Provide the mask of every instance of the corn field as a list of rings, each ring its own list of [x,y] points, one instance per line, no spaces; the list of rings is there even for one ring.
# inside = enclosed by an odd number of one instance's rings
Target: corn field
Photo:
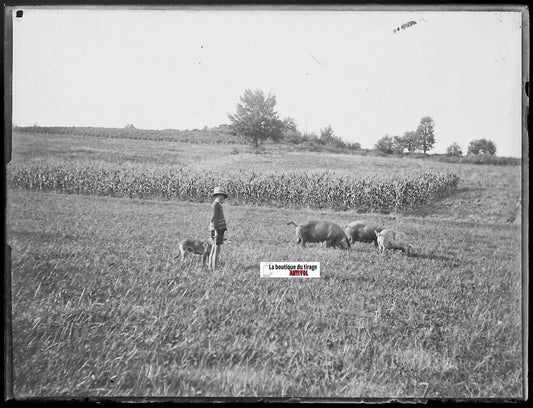
[[[336,175],[331,173],[284,173],[258,174],[254,172],[241,172],[233,174],[194,171],[173,167],[84,163],[72,164],[55,164],[34,162],[29,164],[13,164],[8,167],[7,182],[11,188],[46,191],[55,191],[72,194],[99,195],[116,197],[147,198],[200,202],[211,202],[211,192],[215,185],[222,185],[230,195],[229,200],[232,204],[269,205],[280,207],[304,206],[317,209],[328,208],[336,210],[389,211],[400,211],[424,204],[449,195],[457,188],[459,177],[454,174],[434,174],[430,173],[414,174],[408,177],[384,180],[366,179]]]

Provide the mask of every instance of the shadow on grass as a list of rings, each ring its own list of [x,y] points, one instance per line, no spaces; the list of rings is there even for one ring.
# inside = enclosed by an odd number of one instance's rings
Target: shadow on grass
[[[432,253],[416,253],[407,255],[405,255],[411,258],[424,259],[432,260],[436,260],[450,262],[454,261],[457,258],[441,255],[436,255]]]
[[[327,281],[331,280],[343,282],[352,281],[358,279],[358,276],[354,275],[336,275],[330,274],[332,275],[327,275],[320,277],[324,280]]]
[[[470,192],[480,191],[484,191],[486,189],[484,188],[468,187],[464,187],[462,188],[458,188],[451,193],[448,197],[452,197],[461,193]]]
[[[398,251],[402,257],[408,258],[414,261],[417,260],[423,260],[436,261],[442,264],[443,267],[450,267],[455,268],[460,266],[469,265],[475,265],[476,261],[472,259],[464,259],[459,260],[457,254],[449,251],[445,254],[436,254],[432,251],[428,252],[418,252],[409,254],[405,253],[401,253],[401,251]],[[389,250],[388,255],[392,254]]]
[[[403,211],[404,215],[409,215],[422,217],[431,216],[442,211],[450,205],[444,201],[446,200],[453,199],[458,197],[462,195],[466,197],[466,194],[474,192],[482,191],[487,190],[483,188],[471,187],[464,187],[462,188],[458,188],[448,194],[449,195],[442,196],[433,201],[428,202]]]

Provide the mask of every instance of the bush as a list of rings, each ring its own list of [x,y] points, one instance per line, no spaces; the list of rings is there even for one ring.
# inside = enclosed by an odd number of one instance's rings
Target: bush
[[[303,142],[303,138],[297,133],[295,132],[291,132],[286,134],[285,133],[283,140],[286,142],[284,143],[295,144],[299,144]]]
[[[477,155],[475,156],[467,156],[460,159],[462,163],[476,164],[499,165],[521,165],[521,158],[504,157],[500,157],[489,155]]]
[[[376,152],[380,152],[388,154],[392,154],[394,151],[394,144],[395,146],[394,138],[388,135],[385,135],[385,136],[378,140],[374,147],[374,148]]]
[[[454,143],[448,147],[446,151],[446,156],[450,156],[451,157],[456,156],[458,157],[462,156],[462,151],[460,147],[457,143]]]
[[[484,154],[492,155],[496,155],[496,145],[491,141],[483,138],[483,139],[474,140],[469,143],[467,154],[470,155],[480,155],[478,154],[486,155]]]
[[[464,164],[487,165],[510,165],[508,166],[517,165],[521,165],[522,162],[520,158],[506,157],[500,157],[489,155],[472,155],[468,156],[459,157],[453,156],[434,156],[433,158],[438,160],[442,162]]]

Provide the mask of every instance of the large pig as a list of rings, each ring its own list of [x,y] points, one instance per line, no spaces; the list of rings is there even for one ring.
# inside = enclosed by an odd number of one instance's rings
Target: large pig
[[[338,247],[344,249],[350,248],[350,243],[342,228],[336,224],[324,221],[308,221],[298,225],[291,221],[287,225],[293,224],[292,225],[296,226],[296,234],[298,239],[297,244],[301,244],[304,248],[307,243],[313,243],[326,242],[326,247]]]
[[[345,227],[345,233],[350,243],[359,242],[374,242],[375,246],[377,246],[377,239],[375,231],[380,232],[384,229],[363,221],[354,221]]]
[[[414,254],[414,247],[409,242],[407,235],[404,233],[400,232],[390,229],[385,229],[380,232],[374,231],[377,238],[378,248],[378,252],[382,253],[386,249],[397,249],[401,250],[408,255]]]

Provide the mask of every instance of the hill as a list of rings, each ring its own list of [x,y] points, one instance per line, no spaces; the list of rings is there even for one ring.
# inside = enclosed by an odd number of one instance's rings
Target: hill
[[[238,145],[244,145],[244,139],[239,137],[226,123],[212,128],[177,130],[170,129],[162,130],[138,129],[133,127],[117,128],[82,127],[42,127],[38,126],[26,127],[15,127],[13,132],[47,135],[89,136],[91,137],[162,141],[197,144]],[[365,149],[361,149],[357,143],[346,143],[337,138],[330,143],[323,143],[315,136],[302,135],[296,136],[292,134],[284,137],[279,141],[275,143],[267,140],[266,145],[275,145],[283,151],[320,152],[339,153],[357,155],[383,157],[407,157],[427,160],[431,159],[451,163],[506,165],[520,165],[522,161],[518,158],[493,156],[489,155],[451,157],[441,154],[392,154],[388,155],[382,152]],[[264,146],[253,150],[257,153],[264,152]]]

